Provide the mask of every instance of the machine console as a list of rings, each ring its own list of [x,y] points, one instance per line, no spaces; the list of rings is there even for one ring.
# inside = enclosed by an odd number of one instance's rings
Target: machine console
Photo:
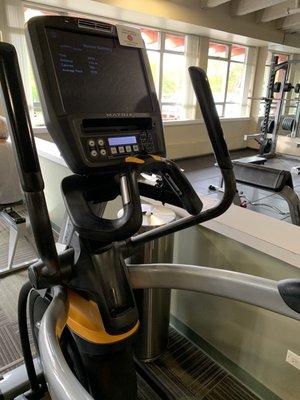
[[[28,22],[26,35],[32,57],[34,70],[42,104],[47,128],[72,171],[81,174],[97,173],[106,168],[120,168],[126,157],[139,154],[156,154],[165,157],[165,144],[160,110],[146,52],[143,47],[128,45],[121,40],[116,26],[104,23],[70,17],[35,17]]]

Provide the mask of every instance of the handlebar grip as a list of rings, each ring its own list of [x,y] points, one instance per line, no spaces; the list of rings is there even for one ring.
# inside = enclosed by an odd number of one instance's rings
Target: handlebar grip
[[[232,165],[222,129],[215,105],[209,82],[206,74],[204,70],[198,67],[189,67],[189,72],[190,76],[197,100],[201,109],[202,113],[210,139],[216,158],[218,164],[221,169],[232,169]]]
[[[184,209],[189,213],[193,215],[196,215],[200,213],[203,207],[203,203],[186,177],[175,163],[171,161],[166,161],[166,170],[164,174],[164,178],[167,183],[171,189],[175,189]]]
[[[137,232],[142,224],[142,215],[138,185],[135,169],[128,168],[126,172],[115,178],[112,176],[106,179],[99,179],[99,176],[86,176],[72,175],[63,179],[61,186],[66,207],[72,222],[77,232],[83,237],[91,240],[98,241],[102,245],[125,239]],[[88,204],[92,199],[97,201],[96,193],[101,193],[101,200],[110,201],[120,194],[122,195],[123,205],[123,215],[116,219],[111,220],[95,215]]]

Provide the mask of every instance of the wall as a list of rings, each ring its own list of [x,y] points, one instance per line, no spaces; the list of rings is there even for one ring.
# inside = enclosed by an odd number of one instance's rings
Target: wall
[[[235,363],[284,400],[296,400],[300,392],[300,371],[285,362],[287,348],[300,355],[299,328],[299,322],[255,307],[237,302],[208,295],[179,291],[173,291],[172,300],[172,313],[179,319]],[[279,261],[262,253],[258,252],[203,227],[195,227],[188,230],[183,231],[176,235],[175,252],[175,262],[190,264],[195,264],[233,270],[276,280],[287,278],[300,278],[300,270],[290,265]]]
[[[208,139],[206,128],[204,123],[197,122],[193,123],[188,122],[188,123],[177,124],[170,125],[165,123],[165,137],[167,148],[167,156],[170,158],[181,158],[211,153],[212,152],[210,143]],[[250,123],[250,119],[225,120],[225,118],[222,122],[222,126],[227,144],[230,150],[246,147],[246,144],[243,139],[244,134],[249,131]]]

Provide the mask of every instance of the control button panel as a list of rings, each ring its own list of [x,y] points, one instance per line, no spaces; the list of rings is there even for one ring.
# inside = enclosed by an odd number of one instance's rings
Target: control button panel
[[[142,144],[142,149],[146,151],[147,153],[151,153],[154,152],[154,146],[153,141],[152,134],[148,132],[149,133],[143,132],[140,136],[141,146]]]
[[[153,141],[152,134],[149,132],[142,131],[135,134],[120,136],[112,135],[85,137],[82,139],[85,151],[88,157],[92,161],[100,161],[106,159],[112,159],[118,157],[124,157],[137,154],[144,152],[150,153],[154,152],[155,148]]]

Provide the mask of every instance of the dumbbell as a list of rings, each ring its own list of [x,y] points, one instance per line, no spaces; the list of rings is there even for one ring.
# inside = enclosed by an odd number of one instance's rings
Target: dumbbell
[[[282,122],[282,129],[288,131],[292,131],[294,127],[295,122],[296,124],[295,118],[291,117],[285,117]]]
[[[296,94],[300,93],[300,83],[297,83],[294,88],[295,93],[298,93]]]
[[[290,82],[286,82],[284,85],[284,92],[290,92],[294,87]],[[275,82],[273,86],[273,92],[278,92],[276,93],[280,92],[281,88],[281,82]],[[300,91],[300,86],[299,89]]]

